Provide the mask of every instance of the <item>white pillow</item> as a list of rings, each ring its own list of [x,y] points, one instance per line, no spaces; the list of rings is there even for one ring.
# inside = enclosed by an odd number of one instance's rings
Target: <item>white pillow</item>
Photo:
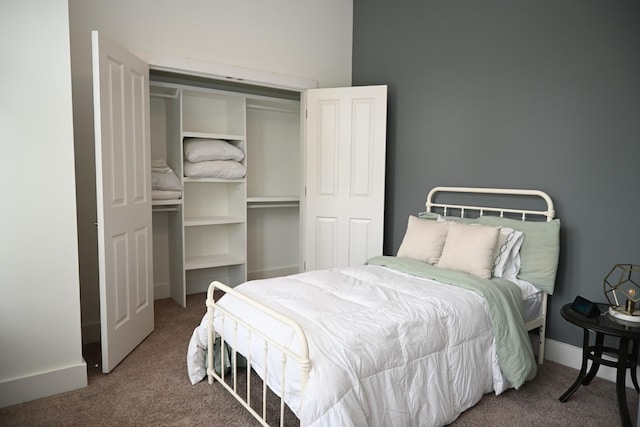
[[[185,177],[200,178],[240,179],[244,177],[246,172],[245,166],[238,162],[229,160],[217,160],[213,161],[192,162],[186,161],[184,163],[184,173]]]
[[[453,222],[449,224],[449,229],[440,259],[437,264],[439,267],[462,271],[486,279],[490,279],[492,274],[492,270],[499,233],[498,227],[491,227],[474,224],[469,224]]]
[[[493,276],[512,280],[516,279],[521,266],[520,251],[524,238],[524,233],[509,227],[501,227],[496,250],[496,254],[493,265]]]
[[[422,219],[413,216],[409,216],[407,228],[405,235],[397,254],[398,257],[412,258],[426,263],[433,264],[437,263],[441,254],[447,235],[449,223],[443,222],[437,222],[432,220]]]
[[[184,138],[184,151],[185,159],[191,162],[196,162],[216,160],[231,160],[240,161],[244,158],[244,154],[242,150],[234,145],[224,140],[216,139],[188,138]]]

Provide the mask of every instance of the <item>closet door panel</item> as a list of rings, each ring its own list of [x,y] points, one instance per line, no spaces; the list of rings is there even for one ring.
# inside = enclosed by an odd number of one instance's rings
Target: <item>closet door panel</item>
[[[316,233],[319,238],[315,240],[314,257],[312,261],[314,265],[314,269],[323,269],[332,268],[336,262],[335,258],[337,249],[336,245],[338,241],[337,231],[337,218],[333,217],[318,217],[314,222],[313,227],[316,229]]]
[[[133,186],[134,192],[133,199],[135,203],[141,203],[146,204],[150,195],[150,138],[149,107],[148,72],[146,76],[135,69],[131,69],[130,80],[130,84],[132,95],[131,99],[130,130],[130,141],[133,141],[132,148],[132,163],[131,168],[133,171]]]
[[[304,259],[305,270],[354,265],[360,265],[369,258],[382,254],[384,210],[386,132],[386,86],[342,88],[308,90],[306,97],[307,110],[305,159],[306,173],[306,196],[303,207],[305,226]],[[334,236],[335,240],[330,246],[325,230],[316,225],[327,218],[333,218]],[[326,252],[331,245],[334,252],[330,258]]]
[[[103,372],[108,373],[154,329],[153,308],[151,190],[150,162],[149,97],[148,66],[122,48],[98,36],[98,32],[92,32],[96,174],[97,212],[102,360]]]
[[[352,164],[350,168],[351,178],[351,183],[350,187],[352,196],[368,197],[372,195],[372,188],[375,170],[374,157],[375,153],[373,149],[375,133],[373,129],[373,119],[375,104],[370,100],[364,100],[358,99],[353,102],[352,108],[353,114],[352,147],[351,160]]]
[[[319,162],[317,170],[318,194],[324,197],[338,197],[339,155],[339,148],[340,136],[338,133],[340,126],[339,104],[334,100],[320,102],[319,109],[319,122],[317,137],[317,149],[319,152]]]
[[[128,297],[129,293],[127,276],[128,264],[128,240],[126,234],[112,236],[110,243],[111,258],[113,259],[112,266],[111,276],[115,279],[113,283],[114,297],[114,304],[113,308],[114,322],[116,328],[120,327],[129,317],[129,312]]]
[[[135,273],[136,279],[135,283],[140,284],[134,288],[136,293],[135,306],[136,313],[142,312],[148,307],[153,304],[153,281],[151,275],[153,270],[148,267],[152,265],[152,229],[148,227],[142,227],[134,231],[135,251]]]
[[[349,241],[349,258],[353,265],[362,265],[370,258],[369,251],[369,237],[372,233],[370,227],[373,226],[371,219],[365,219],[353,218],[350,220]]]

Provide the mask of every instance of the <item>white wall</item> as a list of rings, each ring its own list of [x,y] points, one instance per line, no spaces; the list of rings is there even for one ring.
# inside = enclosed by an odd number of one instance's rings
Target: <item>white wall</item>
[[[96,29],[104,36],[129,49],[195,59],[251,69],[317,80],[320,87],[347,86],[351,84],[352,32],[353,3],[349,0],[246,0],[242,1],[212,0],[69,0],[72,60],[75,145],[78,182],[78,215],[82,301],[83,336],[87,342],[98,337],[97,244],[95,233],[95,193],[90,44],[90,31]]]
[[[119,44],[132,49],[155,52],[296,76],[317,79],[321,87],[349,85],[351,81],[352,37],[352,0],[245,0],[241,1],[211,0],[70,0],[70,14],[74,57],[77,48],[81,48],[84,55],[89,46],[89,31],[95,29]]]
[[[3,184],[0,225],[0,407],[86,386],[86,366],[82,358],[81,341],[76,207],[68,13],[67,0],[3,0],[0,5],[0,156],[3,160],[0,179]]]

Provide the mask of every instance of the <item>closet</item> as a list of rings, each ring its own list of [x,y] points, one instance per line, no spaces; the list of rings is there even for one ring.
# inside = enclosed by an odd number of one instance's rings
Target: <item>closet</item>
[[[187,293],[205,291],[213,279],[235,286],[248,279],[265,278],[314,269],[361,264],[370,257],[382,254],[384,213],[387,86],[310,89],[309,80],[155,54],[133,53],[92,31],[92,44],[100,317],[103,373],[109,372],[154,329],[153,299],[170,297],[185,307]],[[242,159],[216,166],[226,171],[225,176],[200,174],[204,161],[185,163],[185,141],[222,140],[226,151],[242,152]],[[154,199],[153,171],[164,171],[169,168],[175,173],[179,195]]]
[[[186,305],[186,293],[205,292],[212,279],[233,285],[252,279],[292,274],[300,271],[300,174],[301,150],[300,107],[299,94],[285,91],[273,91],[281,97],[238,92],[234,85],[228,90],[208,88],[205,81],[198,84],[160,74],[150,85],[151,161],[163,160],[175,173],[182,183],[182,195],[176,199],[153,199],[154,285],[156,299],[169,296],[182,305]],[[189,177],[185,169],[185,143],[197,141],[203,146],[214,140],[224,141],[239,149],[244,155],[240,162],[247,169],[244,176],[235,178]]]

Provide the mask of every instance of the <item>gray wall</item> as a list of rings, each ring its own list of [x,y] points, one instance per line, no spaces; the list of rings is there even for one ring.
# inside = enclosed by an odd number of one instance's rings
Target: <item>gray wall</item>
[[[353,85],[389,84],[387,204],[385,235],[385,254],[395,254],[404,234],[408,215],[423,210],[427,190],[436,185],[452,185],[527,188],[546,190],[555,201],[557,215],[562,221],[560,265],[555,294],[550,300],[548,338],[575,345],[581,345],[581,333],[562,319],[558,310],[578,294],[593,300],[604,300],[602,281],[615,263],[640,263],[640,65],[640,2],[633,0],[440,0],[418,1],[354,0]]]

